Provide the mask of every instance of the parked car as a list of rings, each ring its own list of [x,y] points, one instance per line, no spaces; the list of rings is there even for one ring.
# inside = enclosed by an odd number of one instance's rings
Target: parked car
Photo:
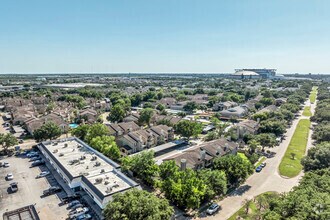
[[[214,203],[206,210],[207,214],[212,215],[217,212],[220,208],[220,206],[218,204]]]
[[[266,166],[266,163],[264,162],[259,165],[263,168]]]
[[[45,164],[45,161],[41,160],[38,160],[34,161],[31,165],[31,167],[33,167]]]
[[[261,172],[262,168],[262,166],[260,164],[256,169],[255,171],[257,172]]]
[[[12,182],[14,183],[10,183],[10,188],[11,192],[17,192],[18,190],[18,183],[16,182]]]
[[[74,195],[67,196],[62,198],[63,203],[65,203],[65,204],[73,201],[76,200],[80,199],[81,196],[78,194],[72,194]]]
[[[74,210],[69,213],[69,217],[72,219],[74,219],[83,214],[87,213],[89,210],[87,207],[82,207],[84,208],[78,208]]]
[[[81,204],[80,201],[76,200],[74,200],[68,204],[68,208],[70,209],[76,205],[79,204]]]
[[[6,175],[6,179],[9,180],[13,180],[13,178],[14,178],[12,173],[10,173]]]
[[[76,210],[78,208],[83,208],[84,206],[85,205],[78,203],[80,204],[77,204],[70,208],[73,210]]]
[[[83,215],[79,215],[76,219],[77,220],[81,220],[90,219],[93,217],[89,214],[81,214]]]
[[[46,176],[50,174],[50,172],[48,171],[44,171],[42,172],[35,177],[37,178],[41,178]]]
[[[43,195],[51,195],[62,191],[63,190],[59,187],[57,186],[53,186],[49,188],[48,189],[43,191]]]
[[[33,156],[35,157],[31,157],[29,161],[31,162],[39,160],[40,160],[42,159],[38,156]]]
[[[11,165],[7,162],[3,162],[2,165],[2,166],[6,168],[10,166]]]
[[[34,157],[39,155],[39,153],[34,151],[32,151],[28,153],[25,155],[29,158]]]

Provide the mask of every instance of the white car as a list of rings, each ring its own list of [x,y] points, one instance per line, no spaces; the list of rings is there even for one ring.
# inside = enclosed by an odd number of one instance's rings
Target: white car
[[[3,167],[9,167],[11,165],[7,162],[4,162],[3,165]]]
[[[41,178],[46,176],[50,174],[50,172],[48,171],[42,171],[38,176],[37,174],[36,178]]]
[[[6,179],[9,180],[13,180],[14,178],[12,173],[10,173],[6,175]]]
[[[220,206],[218,204],[214,203],[206,210],[207,214],[212,215],[217,212],[220,208]]]
[[[69,213],[70,218],[73,219],[79,216],[88,212],[90,210],[86,207],[82,207],[84,208],[78,208],[75,210]]]

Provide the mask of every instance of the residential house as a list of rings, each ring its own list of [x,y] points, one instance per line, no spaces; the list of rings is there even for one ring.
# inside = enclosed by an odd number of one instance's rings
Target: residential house
[[[263,108],[256,113],[258,113],[273,112],[277,110],[278,108],[278,107],[274,105],[270,105],[268,106],[264,108]]]
[[[136,123],[132,121],[133,122],[126,122],[116,123],[106,124],[108,127],[110,131],[110,135],[117,137],[124,135],[130,132],[139,130],[140,128]]]
[[[239,122],[236,126],[238,135],[241,139],[242,138],[247,134],[257,134],[259,127],[259,123],[258,121],[250,120],[246,120]]]
[[[225,101],[227,102],[220,102],[214,105],[213,108],[214,111],[221,111],[226,110],[230,108],[232,108],[237,106],[239,105],[235,102],[229,101]]]
[[[52,122],[56,124],[65,132],[69,129],[69,126],[67,122],[63,120],[63,118],[59,115],[55,113],[50,113],[50,114],[37,118],[33,118],[29,119],[24,122],[24,126],[28,133],[29,132],[32,136],[34,132],[34,131],[38,129],[44,124],[48,122]]]
[[[177,166],[181,166],[181,169],[190,168],[196,170],[204,168],[210,167],[213,163],[214,158],[219,157],[230,154],[237,154],[238,144],[227,140],[223,138],[204,143],[172,156],[165,159],[162,161],[174,160]]]
[[[220,111],[221,118],[226,119],[241,118],[245,117],[248,113],[248,108],[244,106],[235,106],[237,107],[229,108],[230,109]]]
[[[173,140],[174,136],[174,132],[172,128],[165,125],[157,125],[145,130],[143,129],[138,130],[130,132],[125,135],[124,135],[117,140],[118,145],[121,147],[121,152],[124,154],[130,154],[135,153],[141,151],[145,149],[151,148],[156,146],[167,142]]]
[[[86,123],[92,124],[96,122],[98,118],[98,114],[96,110],[89,108],[87,109],[81,110],[79,113],[79,117],[80,119],[84,119]]]
[[[177,103],[175,102],[177,102],[175,98],[167,97],[166,98],[162,98],[162,99],[158,101],[158,103],[162,104],[167,108],[169,108],[173,105]]]
[[[123,122],[138,122],[140,116],[139,113],[132,113],[130,114],[123,119]]]

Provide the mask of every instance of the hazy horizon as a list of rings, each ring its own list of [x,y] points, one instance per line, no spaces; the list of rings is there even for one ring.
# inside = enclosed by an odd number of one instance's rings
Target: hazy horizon
[[[219,73],[231,73],[238,68],[276,68],[280,74],[302,73],[323,74],[330,73],[330,66],[327,59],[330,55],[330,16],[328,12],[330,2],[325,0],[314,1],[302,0],[284,1],[286,0],[268,1],[255,0],[247,1],[217,0],[200,1],[196,0],[166,1],[151,0],[131,1],[126,0],[116,1],[84,1],[76,0],[68,1],[17,0],[2,2],[0,10],[0,74],[58,74],[75,73],[80,74],[153,73],[196,73],[200,74]]]

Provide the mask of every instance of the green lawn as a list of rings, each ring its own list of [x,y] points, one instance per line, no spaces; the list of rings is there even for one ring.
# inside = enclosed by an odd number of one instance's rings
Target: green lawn
[[[249,161],[249,160],[244,153],[237,153],[243,160],[248,161]]]
[[[317,89],[317,87],[313,87],[310,95],[310,102],[313,103],[316,101]]]
[[[309,106],[305,106],[303,113],[303,116],[311,117],[312,115],[311,111],[311,107]]]
[[[298,124],[292,138],[279,166],[279,171],[282,176],[285,176],[290,178],[294,177],[298,175],[302,169],[302,166],[300,162],[305,153],[308,137],[309,132],[311,123],[309,119],[301,119],[298,123]],[[295,154],[295,158],[293,159],[291,154],[293,153]]]
[[[235,220],[239,217],[243,218],[245,220],[254,220],[254,218],[250,216],[253,216],[253,212],[254,213],[258,210],[257,205],[254,201],[250,203],[249,207],[249,211],[248,216],[245,212],[246,210],[244,206],[241,207],[236,213],[231,216],[228,220]],[[264,195],[267,199],[267,200],[273,196],[278,194],[275,192],[266,192],[260,195]],[[259,194],[256,198],[260,196]]]

